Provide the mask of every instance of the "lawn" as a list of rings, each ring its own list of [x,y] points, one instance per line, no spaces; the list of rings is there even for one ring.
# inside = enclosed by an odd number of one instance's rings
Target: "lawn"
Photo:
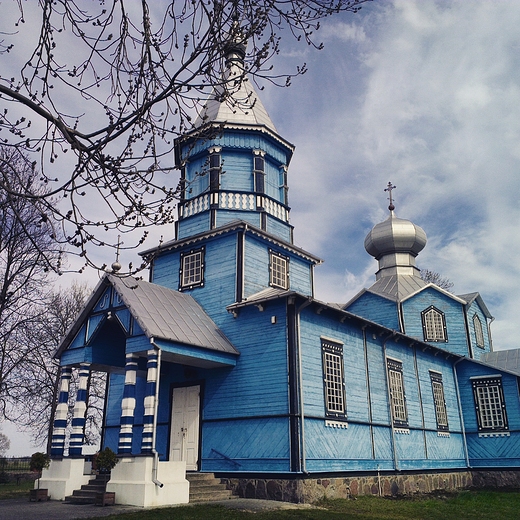
[[[10,484],[0,484],[0,500],[5,499],[24,497],[29,497],[29,490],[34,488],[34,482],[29,481],[18,484],[14,483]]]
[[[320,509],[279,510],[263,512],[249,512],[232,510],[223,506],[209,505],[199,505],[149,510],[131,514],[115,515],[107,518],[123,520],[289,520],[345,520],[350,519],[399,520],[421,519],[428,520],[512,519],[520,518],[520,492],[465,491],[446,496],[403,498],[398,499],[371,497],[360,497],[355,500],[328,500],[318,504]]]

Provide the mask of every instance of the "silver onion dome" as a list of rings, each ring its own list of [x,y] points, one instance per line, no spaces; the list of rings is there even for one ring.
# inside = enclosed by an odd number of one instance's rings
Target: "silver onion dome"
[[[365,239],[364,245],[367,252],[378,260],[384,256],[389,254],[402,253],[407,253],[415,257],[425,247],[427,240],[426,234],[422,228],[408,220],[402,219],[396,217],[393,210],[391,210],[388,219],[374,226]]]

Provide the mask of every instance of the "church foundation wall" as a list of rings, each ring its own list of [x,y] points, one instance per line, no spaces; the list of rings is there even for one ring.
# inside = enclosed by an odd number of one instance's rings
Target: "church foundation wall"
[[[504,489],[520,489],[520,471],[501,471],[464,470],[456,472],[408,473],[361,476],[288,479],[264,478],[229,478],[223,479],[234,494],[244,498],[251,498],[273,500],[297,503],[313,503],[324,498],[332,499],[339,498],[347,498],[363,495],[388,496],[402,496],[443,491],[452,492],[464,489],[503,488]]]

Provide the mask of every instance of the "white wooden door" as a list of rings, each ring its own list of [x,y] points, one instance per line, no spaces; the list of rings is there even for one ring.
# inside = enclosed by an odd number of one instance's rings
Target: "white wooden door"
[[[198,470],[198,465],[199,443],[200,386],[190,386],[186,387],[174,388],[172,400],[172,420],[170,450],[170,460],[177,461],[186,461],[186,466],[187,470]]]

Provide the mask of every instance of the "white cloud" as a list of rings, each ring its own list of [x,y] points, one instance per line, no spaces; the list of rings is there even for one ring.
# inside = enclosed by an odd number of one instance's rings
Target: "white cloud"
[[[371,226],[386,217],[384,188],[389,180],[398,186],[395,195],[398,215],[424,227],[430,242],[418,258],[418,265],[438,271],[454,282],[457,293],[480,291],[495,318],[493,330],[496,348],[517,346],[514,332],[520,300],[520,191],[517,187],[520,169],[520,4],[516,2],[445,2],[400,0],[365,5],[360,13],[340,23],[332,18],[324,29],[326,50],[307,56],[310,72],[290,89],[275,95],[283,107],[283,124],[279,126],[276,110],[271,114],[284,136],[298,145],[290,172],[292,215],[296,237],[303,246],[325,258],[325,265],[317,269],[316,286],[318,298],[330,301],[346,301],[358,287],[359,281],[371,285],[376,267],[363,248],[363,238]],[[372,278],[364,280],[368,268]]]

